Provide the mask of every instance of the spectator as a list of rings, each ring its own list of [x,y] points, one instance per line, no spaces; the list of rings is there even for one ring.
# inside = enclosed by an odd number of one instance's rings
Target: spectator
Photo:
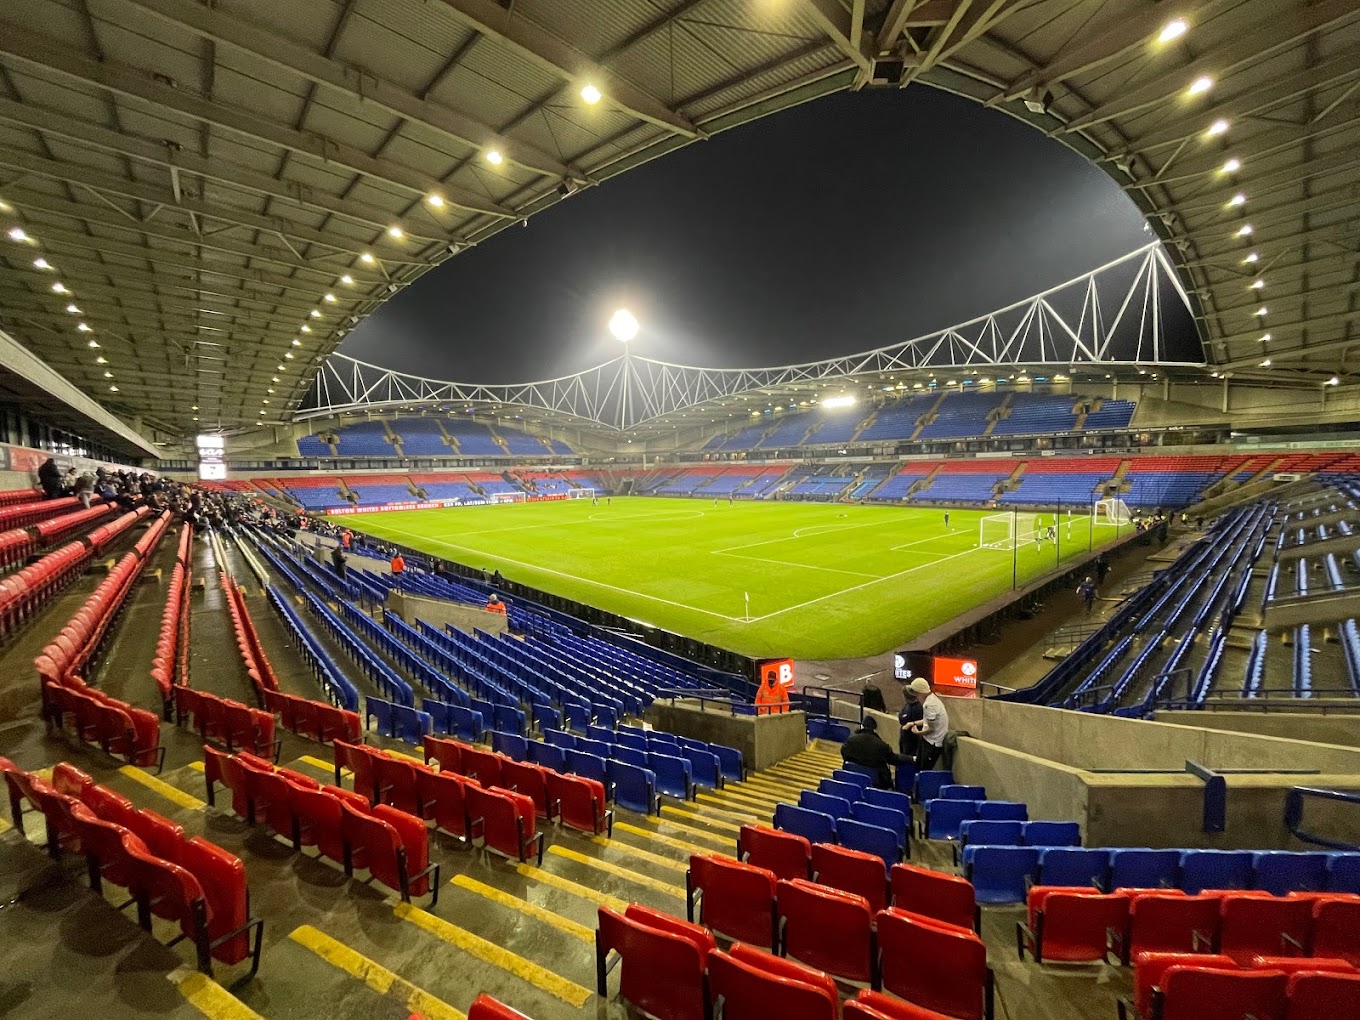
[[[921,736],[921,743],[916,760],[918,770],[923,771],[933,768],[941,754],[949,726],[948,714],[940,698],[934,694],[928,681],[918,676],[908,686],[909,693],[921,705],[922,719],[905,725]]]
[[[877,733],[877,722],[873,716],[865,716],[858,730],[842,745],[842,758],[847,763],[877,770],[876,785],[881,788],[891,789],[893,784],[890,766],[900,764],[903,760]]]
[[[49,456],[38,469],[38,480],[46,498],[55,498],[61,495],[62,487],[62,482],[60,470],[54,459]]]
[[[405,562],[399,550],[392,557],[389,564],[392,575],[399,575],[405,571]]]
[[[346,564],[347,560],[342,549],[337,545],[331,552],[331,562],[340,580],[343,581],[346,579]]]
[[[899,753],[907,760],[915,760],[920,750],[921,739],[918,733],[912,728],[912,724],[920,721],[923,717],[921,703],[915,699],[908,684],[903,684],[902,690],[904,703],[898,714],[898,718],[901,729],[899,740]]]
[[[351,550],[353,535],[352,533],[348,528],[341,533],[341,544],[346,551]]]
[[[1089,615],[1092,611],[1097,592],[1095,581],[1092,576],[1087,576],[1079,585],[1075,593],[1080,597],[1085,607],[1086,614]]]
[[[1096,559],[1095,564],[1097,584],[1103,584],[1110,571],[1110,564],[1106,556],[1102,553]]]
[[[505,604],[500,601],[497,595],[492,594],[487,603],[485,609],[489,612],[508,616],[508,610]]]

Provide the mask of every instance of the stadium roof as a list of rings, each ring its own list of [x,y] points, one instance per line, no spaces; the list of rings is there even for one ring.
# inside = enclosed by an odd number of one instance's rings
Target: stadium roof
[[[1180,5],[1138,0],[518,0],[509,8],[492,0],[261,0],[25,0],[0,15],[0,221],[11,237],[0,240],[0,314],[9,332],[111,410],[173,434],[291,419],[319,365],[354,324],[420,274],[561,199],[677,147],[825,92],[855,87],[929,85],[954,91],[1024,119],[1103,165],[1145,210],[1177,259],[1212,362],[1222,371],[1256,370],[1267,355],[1278,378],[1329,378],[1354,343],[1358,279],[1355,187],[1360,181],[1360,0],[1185,0]],[[910,202],[915,197],[881,195],[865,202]]]

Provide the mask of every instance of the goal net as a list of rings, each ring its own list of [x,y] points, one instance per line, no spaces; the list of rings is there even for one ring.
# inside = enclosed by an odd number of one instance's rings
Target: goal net
[[[1034,514],[999,513],[983,517],[980,522],[979,547],[992,549],[1007,550],[1013,549],[1022,542],[1034,540],[1036,527]]]
[[[524,492],[496,492],[488,494],[489,501],[496,504],[505,503],[524,502],[528,498]]]
[[[578,499],[593,498],[596,494],[595,488],[572,488],[567,490],[566,495],[568,499]]]
[[[1105,498],[1098,500],[1095,504],[1095,522],[1098,524],[1129,525],[1133,519],[1127,504],[1120,498]]]

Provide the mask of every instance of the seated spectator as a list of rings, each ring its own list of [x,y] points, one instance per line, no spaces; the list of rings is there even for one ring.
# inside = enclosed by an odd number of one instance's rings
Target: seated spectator
[[[865,716],[858,730],[842,745],[842,757],[845,762],[877,770],[876,786],[890,790],[893,785],[890,765],[898,765],[904,761],[877,733],[877,722],[873,716]]]
[[[505,604],[501,602],[497,595],[493,594],[490,597],[486,606],[486,611],[503,615],[508,615],[508,610]]]

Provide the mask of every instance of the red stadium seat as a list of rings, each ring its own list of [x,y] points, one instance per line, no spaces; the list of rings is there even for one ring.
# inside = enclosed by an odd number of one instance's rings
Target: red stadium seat
[[[816,883],[863,896],[868,902],[871,910],[874,914],[887,907],[888,891],[887,873],[882,857],[829,844],[814,844],[811,848],[811,863],[813,879]]]
[[[737,843],[738,859],[773,872],[780,879],[808,878],[810,874],[811,844],[802,836],[761,826],[745,825],[740,827]]]
[[[1344,959],[1360,968],[1360,896],[1350,895],[1313,895],[1311,955]]]
[[[690,858],[686,875],[687,917],[690,922],[695,922],[697,904],[699,921],[704,926],[733,940],[770,948],[776,945],[775,875],[767,870],[715,855],[693,854]]]
[[[993,1014],[993,975],[987,965],[986,948],[977,934],[970,929],[893,908],[879,913],[876,918],[878,941],[881,951],[881,982],[884,989],[910,1002],[964,1020],[990,1020]]]
[[[546,779],[550,813],[549,817],[557,817],[564,826],[598,835],[607,830],[612,837],[614,811],[607,806],[605,789],[601,781],[549,771]]]
[[[373,758],[375,754],[382,754],[377,749],[336,739],[333,743],[335,768],[335,781],[337,786],[341,785],[342,769],[348,769],[352,775],[354,791],[364,796],[372,803],[376,801],[375,795]]]
[[[180,849],[185,841],[184,827],[150,810],[141,809],[134,812],[126,826],[139,837],[153,855],[172,861],[178,861]]]
[[[1163,975],[1161,985],[1153,991],[1151,1015],[1159,1020],[1243,1020],[1246,1016],[1258,1020],[1285,1020],[1287,975],[1276,971],[1219,970],[1201,967],[1180,965],[1169,968]]]
[[[1145,953],[1188,953],[1208,952],[1216,942],[1220,921],[1220,898],[1212,895],[1190,896],[1159,892],[1130,897],[1130,935],[1125,960],[1133,960]]]
[[[507,759],[500,755],[471,748],[465,748],[461,750],[462,773],[472,778],[484,787],[499,787],[503,785],[502,778],[503,764]]]
[[[467,832],[467,811],[465,790],[468,785],[476,785],[474,781],[455,773],[441,770],[437,772],[427,770],[417,773],[419,798],[431,806],[431,815],[436,827],[461,839],[465,839]]]
[[[777,902],[779,918],[779,948],[781,953],[840,978],[851,981],[876,982],[875,947],[872,923],[873,917],[864,898],[832,889],[804,880],[780,880],[777,885]]]
[[[360,810],[368,808],[367,801],[360,795],[334,788],[311,790],[293,787],[290,793],[293,810],[296,821],[295,846],[315,846],[320,855],[333,861],[344,863],[346,856],[344,836],[342,826],[343,804],[356,801]]]
[[[1259,955],[1252,958],[1249,964],[1249,969],[1258,970],[1277,970],[1289,974],[1305,971],[1319,971],[1323,972],[1356,974],[1360,971],[1344,959],[1312,957],[1280,956],[1263,956]]]
[[[715,1010],[721,1007],[724,1020],[763,1020],[767,1017],[778,1017],[782,1020],[837,1020],[839,997],[834,983],[826,975],[795,962],[749,949],[738,942],[730,955],[715,951],[708,956],[709,987]]]
[[[473,1002],[469,1008],[466,1020],[530,1020],[527,1016],[501,1003],[483,992]]]
[[[548,770],[536,764],[503,759],[501,766],[502,785],[507,789],[527,796],[534,802],[536,814],[540,818],[549,818],[549,811],[547,787]]]
[[[1035,886],[1028,893],[1028,924],[1017,922],[1017,946],[1021,959],[1027,946],[1037,962],[1103,962],[1111,952],[1122,962],[1129,917],[1129,898],[1119,893],[1104,894],[1092,887],[1071,888]]]
[[[1254,955],[1303,955],[1308,945],[1312,919],[1312,903],[1302,898],[1279,898],[1266,893],[1235,893],[1223,896],[1220,912],[1219,952],[1232,958],[1241,965],[1248,964]]]
[[[420,773],[425,771],[424,767],[405,759],[386,756],[374,756],[372,760],[375,788],[375,802],[387,804],[418,818],[430,817],[429,811],[433,806],[420,796]]]
[[[341,826],[345,852],[344,863],[346,874],[351,876],[355,869],[368,870],[373,877],[399,893],[403,902],[410,902],[411,897],[431,893],[431,907],[437,902],[439,887],[439,865],[428,862],[428,831],[421,820],[387,805],[376,805],[370,814],[347,802],[342,805]]]
[[[906,864],[898,864],[891,867],[890,878],[894,907],[965,928],[976,927],[977,910],[973,885],[965,879]]]
[[[1360,973],[1347,973],[1312,971],[1301,971],[1290,975],[1286,987],[1287,1003],[1286,1020],[1357,1020],[1360,1016]]]
[[[1133,959],[1134,979],[1134,992],[1133,1005],[1137,1013],[1144,1017],[1151,1017],[1154,990],[1160,987],[1166,973],[1174,967],[1197,967],[1231,971],[1238,969],[1235,961],[1226,955],[1174,952],[1149,952],[1139,954]],[[1121,1003],[1121,1017],[1124,1011]]]
[[[944,1014],[870,990],[862,990],[857,997],[844,1003],[842,1014],[843,1020],[954,1020]]]
[[[535,829],[535,812],[532,800],[528,796],[501,790],[486,790],[470,782],[465,788],[469,839],[483,839],[485,846],[513,859],[525,862],[533,848],[537,846],[537,861],[541,866],[544,846],[544,833]]]
[[[658,1020],[706,1020],[708,1013],[705,973],[709,955],[717,949],[713,937],[707,930],[633,904],[621,915],[603,906],[599,908],[596,941],[597,992],[603,999],[608,996],[607,974],[616,963],[621,966],[620,995],[624,1001]],[[611,961],[611,954],[617,954],[617,961]]]
[[[425,760],[427,765],[433,760],[438,762],[442,771],[464,774],[462,762],[462,752],[466,746],[457,741],[426,734],[423,743]]]

